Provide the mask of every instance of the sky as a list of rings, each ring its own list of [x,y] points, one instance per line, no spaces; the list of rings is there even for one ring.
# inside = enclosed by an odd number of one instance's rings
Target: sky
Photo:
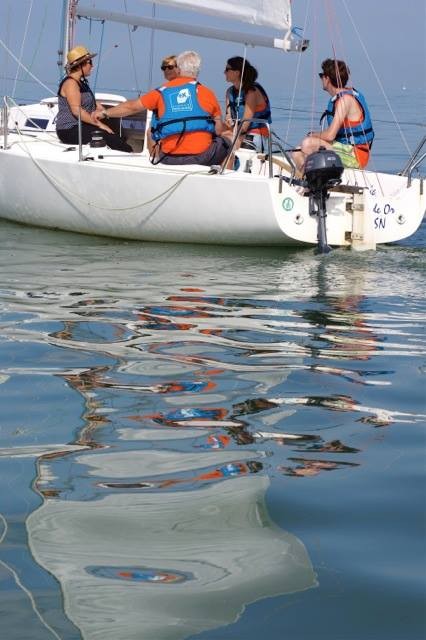
[[[259,78],[273,96],[284,99],[295,90],[303,94],[317,86],[321,60],[335,55],[349,62],[353,84],[366,92],[380,85],[387,94],[401,90],[426,92],[426,4],[424,0],[300,0],[293,0],[293,24],[304,28],[304,36],[311,40],[311,47],[302,55],[257,47],[248,49],[247,58],[259,69]],[[99,63],[90,80],[98,90],[108,90],[129,96],[145,91],[161,82],[160,60],[165,55],[191,48],[199,51],[203,59],[201,79],[221,96],[225,90],[223,71],[227,57],[244,54],[243,45],[156,31],[153,36],[150,30],[141,27],[129,34],[128,26],[111,23],[102,24],[80,20],[77,25],[76,45],[81,43],[102,54],[95,60]],[[2,0],[0,4],[0,38],[33,73],[55,92],[58,78],[57,55],[60,34],[61,0]],[[14,95],[17,99],[36,99],[46,96],[47,92],[22,71],[17,74],[17,65],[0,45],[0,94]],[[81,0],[81,4],[121,11],[151,15],[153,3],[140,0]],[[186,12],[180,13],[158,4],[155,9],[157,17],[227,27],[223,21]],[[249,28],[234,22],[228,26],[235,31]],[[345,7],[349,7],[352,17],[348,16]],[[154,66],[150,72],[151,55]],[[352,26],[353,19],[357,32]]]

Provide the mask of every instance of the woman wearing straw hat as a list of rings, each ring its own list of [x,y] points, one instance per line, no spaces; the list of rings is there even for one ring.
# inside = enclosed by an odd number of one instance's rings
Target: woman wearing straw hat
[[[78,144],[78,122],[79,114],[81,119],[82,139],[83,144],[89,143],[95,130],[100,131],[106,143],[110,148],[126,152],[132,152],[132,147],[125,142],[111,127],[101,122],[94,127],[90,114],[97,109],[102,109],[102,105],[96,102],[95,96],[89,86],[87,79],[92,70],[93,58],[98,54],[90,52],[85,46],[79,45],[69,51],[67,55],[66,76],[60,83],[58,91],[58,113],[56,121],[56,129],[59,139],[66,144]]]

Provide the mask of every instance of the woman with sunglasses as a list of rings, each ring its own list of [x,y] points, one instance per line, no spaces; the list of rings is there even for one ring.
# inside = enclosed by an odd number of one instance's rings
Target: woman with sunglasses
[[[257,81],[258,73],[248,60],[240,56],[236,56],[227,60],[224,72],[226,81],[231,83],[231,87],[226,91],[226,112],[225,123],[232,129],[238,121],[257,117],[270,123],[272,122],[271,117],[270,103],[266,92]],[[245,122],[242,126],[238,142],[236,148],[242,145],[262,151],[265,149],[264,140],[268,135],[268,128],[262,123],[253,121]]]
[[[132,147],[125,142],[111,127],[103,123],[94,125],[90,113],[102,108],[101,104],[96,102],[95,96],[89,86],[87,79],[92,70],[93,59],[97,54],[89,52],[86,47],[79,45],[69,51],[67,55],[66,76],[61,82],[58,89],[58,112],[56,120],[56,129],[59,139],[66,144],[78,144],[79,140],[78,129],[78,120],[80,114],[81,124],[82,143],[87,144],[91,141],[93,132],[100,131],[106,143],[110,148],[126,152],[132,152]]]
[[[163,58],[161,65],[161,69],[164,75],[165,81],[168,82],[177,78],[178,76],[178,72],[176,60],[176,55],[171,55]],[[152,153],[155,147],[155,143],[152,137],[151,130],[149,130],[147,134],[147,146],[150,153]],[[155,125],[155,115],[151,121],[152,129]]]
[[[163,72],[165,80],[168,82],[174,79],[178,76],[178,73],[176,61],[176,55],[172,55],[165,57],[162,61],[161,65],[161,69]]]

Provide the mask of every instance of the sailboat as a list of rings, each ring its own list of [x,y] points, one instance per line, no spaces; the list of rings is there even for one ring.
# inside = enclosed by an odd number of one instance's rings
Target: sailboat
[[[20,223],[48,228],[127,239],[147,241],[233,245],[317,246],[324,251],[330,246],[349,247],[360,250],[374,249],[377,244],[399,241],[415,233],[422,221],[426,205],[423,181],[416,171],[423,158],[424,137],[399,175],[347,168],[336,176],[321,168],[312,180],[307,174],[298,180],[292,158],[270,130],[267,154],[260,154],[254,149],[238,149],[239,166],[237,170],[226,168],[230,162],[211,167],[195,165],[174,166],[151,163],[146,143],[140,153],[128,154],[88,145],[71,146],[60,143],[53,131],[57,106],[53,98],[36,105],[13,108],[5,97],[0,135],[0,217]],[[116,13],[82,5],[81,0],[64,0],[63,55],[75,44],[76,19],[84,17],[189,34],[300,53],[307,49],[308,42],[299,36],[292,25],[291,0],[159,0],[159,4],[223,18],[227,24],[238,22],[249,23],[267,31],[277,30],[276,36],[225,30],[150,17]],[[107,104],[114,104],[114,96],[104,96]],[[149,115],[144,126],[150,127]]]

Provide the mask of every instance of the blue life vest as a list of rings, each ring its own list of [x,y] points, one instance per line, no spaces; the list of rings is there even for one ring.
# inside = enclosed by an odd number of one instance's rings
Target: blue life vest
[[[153,140],[157,142],[172,135],[182,135],[185,133],[203,131],[209,133],[214,133],[215,129],[214,119],[210,114],[201,107],[198,100],[197,91],[198,82],[194,80],[185,84],[176,86],[164,86],[157,89],[163,98],[165,109],[164,113],[160,119],[155,111],[151,123],[151,133]]]
[[[232,119],[241,121],[243,119],[245,107],[245,93],[242,88],[240,93],[233,85],[228,90],[228,101]],[[254,83],[254,87],[258,89],[264,97],[266,104],[265,108],[254,113],[252,117],[257,117],[267,121],[268,123],[272,123],[269,98],[262,86],[258,83]],[[248,127],[247,131],[251,131],[249,129],[260,128],[264,123],[257,123],[253,121]]]
[[[336,102],[338,98],[345,94],[351,95],[356,99],[360,106],[362,111],[363,117],[362,121],[358,124],[351,127],[341,127],[337,133],[335,140],[340,143],[354,145],[367,145],[371,147],[374,137],[374,131],[370,114],[365,97],[361,93],[354,89],[344,89],[330,99],[326,110],[321,117],[321,121],[326,116],[328,125],[330,125],[334,117]]]

